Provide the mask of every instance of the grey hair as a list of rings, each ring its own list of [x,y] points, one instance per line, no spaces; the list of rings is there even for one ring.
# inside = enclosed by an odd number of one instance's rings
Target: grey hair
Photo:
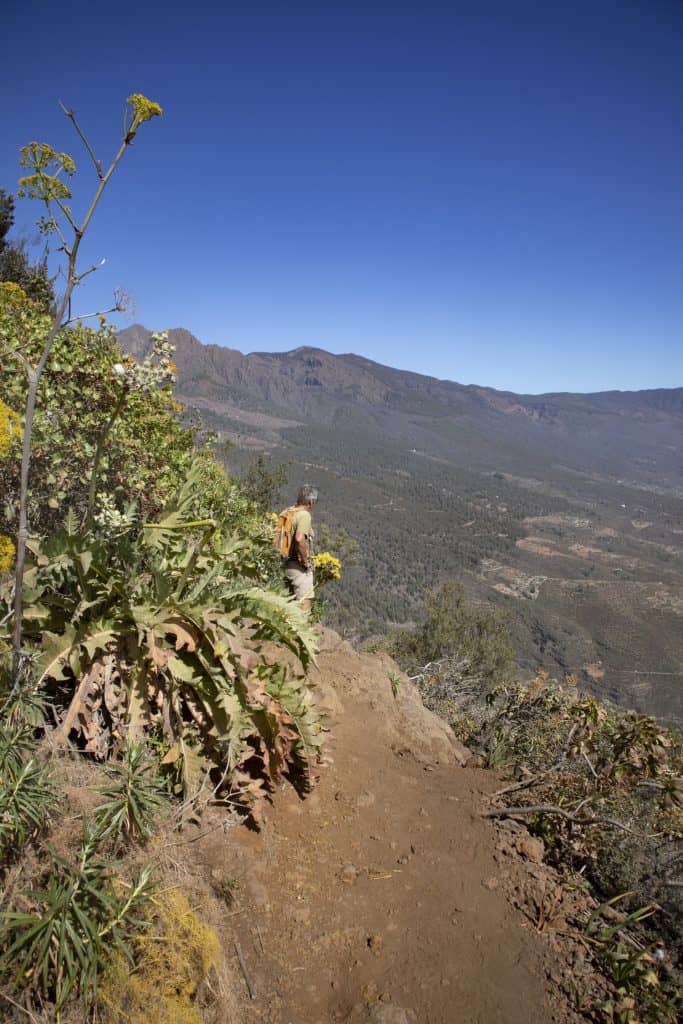
[[[318,489],[314,486],[310,484],[303,484],[299,490],[297,498],[297,504],[303,505],[308,504],[311,502],[317,502],[318,498]]]

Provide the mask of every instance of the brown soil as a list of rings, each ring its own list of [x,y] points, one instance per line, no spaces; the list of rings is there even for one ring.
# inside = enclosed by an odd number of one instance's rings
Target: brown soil
[[[460,765],[467,754],[443,723],[424,710],[413,688],[404,679],[394,696],[389,674],[397,671],[390,659],[358,654],[331,631],[324,630],[316,677],[323,702],[330,710],[332,764],[325,769],[315,791],[302,801],[290,785],[277,793],[260,833],[243,827],[223,828],[218,810],[165,847],[167,870],[178,874],[221,937],[226,957],[227,984],[219,1020],[247,1024],[371,1024],[532,1024],[578,1020],[560,992],[564,956],[510,900],[523,907],[529,887],[547,886],[537,842],[522,829],[524,842],[501,842],[501,832],[481,817],[487,794],[501,784],[492,772]],[[530,861],[511,854],[517,849]]]

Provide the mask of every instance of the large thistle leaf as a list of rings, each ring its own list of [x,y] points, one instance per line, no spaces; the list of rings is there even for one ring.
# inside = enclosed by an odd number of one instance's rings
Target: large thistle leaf
[[[324,745],[327,730],[315,703],[310,689],[303,678],[293,675],[286,665],[280,663],[272,665],[262,665],[254,672],[260,679],[267,693],[281,704],[298,735],[303,755],[310,767],[319,757]]]
[[[78,664],[80,648],[84,648],[91,660],[98,651],[104,651],[120,637],[121,628],[113,623],[106,624],[90,623],[88,627],[77,628],[68,624],[60,634],[44,632],[41,641],[42,652],[37,661],[38,686],[42,686],[47,678],[57,680],[68,678],[70,673],[78,674]]]
[[[232,590],[225,594],[225,605],[230,608],[238,608],[241,619],[252,620],[253,640],[270,640],[281,643],[295,653],[305,668],[317,653],[317,642],[314,630],[307,615],[296,600],[259,587],[250,587]]]
[[[38,686],[43,685],[47,678],[58,680],[67,678],[69,662],[77,641],[77,633],[75,627],[67,626],[62,634],[57,635],[49,632],[43,633],[42,642],[42,652],[37,660],[36,667],[38,675]]]

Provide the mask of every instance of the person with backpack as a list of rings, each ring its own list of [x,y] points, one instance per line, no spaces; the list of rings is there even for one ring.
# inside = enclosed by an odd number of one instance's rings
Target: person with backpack
[[[296,504],[284,510],[279,516],[275,539],[275,545],[283,561],[284,575],[290,590],[305,611],[310,612],[314,595],[313,562],[312,540],[314,535],[312,526],[311,511],[318,499],[318,489],[309,484],[304,484],[299,490]]]

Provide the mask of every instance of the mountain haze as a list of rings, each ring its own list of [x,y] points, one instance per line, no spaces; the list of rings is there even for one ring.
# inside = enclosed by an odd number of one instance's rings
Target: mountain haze
[[[311,478],[322,488],[318,519],[333,528],[343,526],[359,540],[364,557],[339,586],[331,613],[336,625],[359,638],[419,616],[423,591],[446,578],[461,578],[474,600],[494,601],[509,610],[521,662],[530,669],[542,667],[555,674],[571,673],[600,694],[664,715],[680,717],[683,655],[683,470],[683,388],[588,394],[518,395],[393,369],[356,355],[335,355],[308,346],[284,353],[251,353],[203,344],[185,329],[170,330],[178,373],[177,395],[211,427],[236,444],[229,461],[237,469],[261,450],[292,464],[290,483]],[[137,324],[119,334],[121,345],[138,359],[148,352],[150,332]]]

